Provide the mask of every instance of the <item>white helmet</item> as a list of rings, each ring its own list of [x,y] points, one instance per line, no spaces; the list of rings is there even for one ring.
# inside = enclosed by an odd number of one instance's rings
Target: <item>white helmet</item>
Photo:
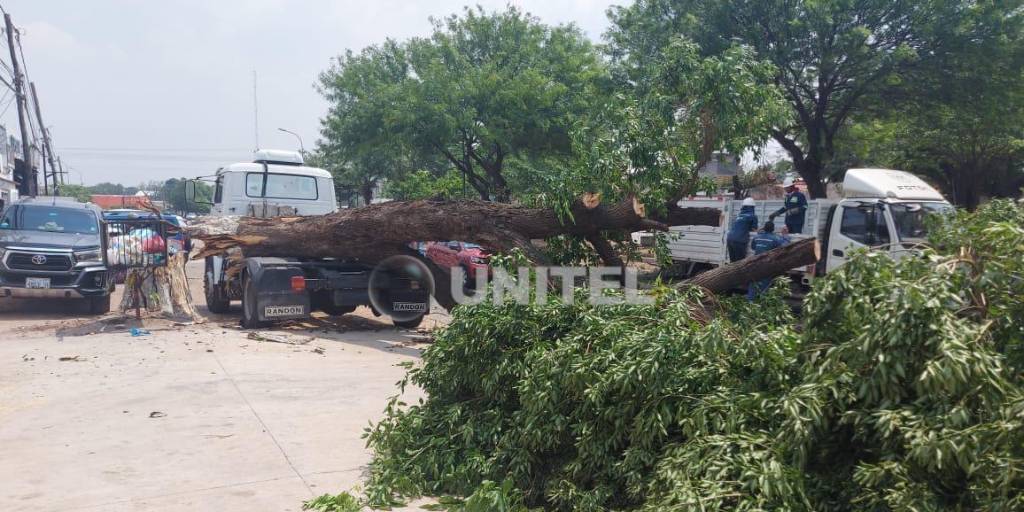
[[[783,188],[788,188],[793,186],[794,182],[793,178],[789,177],[788,177],[784,179],[783,184],[782,183]]]
[[[743,198],[742,205],[743,207],[750,206],[755,206],[755,202],[753,198],[748,197],[744,199]]]

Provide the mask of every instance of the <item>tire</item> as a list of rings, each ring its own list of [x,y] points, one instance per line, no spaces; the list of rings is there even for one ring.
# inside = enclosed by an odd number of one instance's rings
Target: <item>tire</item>
[[[412,319],[403,321],[401,321],[392,319],[393,324],[397,327],[408,329],[413,329],[417,328],[421,324],[423,319],[426,315],[420,315]]]
[[[241,324],[243,328],[250,329],[254,329],[263,327],[269,324],[269,322],[259,320],[256,303],[256,291],[251,279],[245,275],[243,286],[242,311],[242,315]]]
[[[208,257],[205,262],[204,281],[204,294],[208,310],[212,313],[221,314],[229,312],[230,304],[230,300],[227,296],[223,284],[217,285],[212,283],[213,264],[212,259]]]
[[[88,298],[88,304],[89,314],[96,315],[100,315],[108,313],[111,307],[111,298],[109,294],[101,297],[92,297]]]

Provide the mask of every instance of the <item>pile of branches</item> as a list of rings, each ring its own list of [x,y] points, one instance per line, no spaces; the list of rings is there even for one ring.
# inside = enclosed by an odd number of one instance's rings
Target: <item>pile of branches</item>
[[[753,304],[732,296],[710,301],[700,287],[661,291],[654,305],[589,306],[585,301],[531,305],[485,303],[457,308],[453,320],[404,381],[423,388],[429,398],[417,404],[389,403],[385,418],[366,432],[375,454],[365,500],[377,507],[418,495],[461,497],[455,506],[478,510],[521,510],[538,506],[555,510],[664,510],[668,509],[807,510],[1017,510],[1024,508],[1024,262],[1024,207],[999,201],[973,214],[959,214],[937,230],[926,256],[894,262],[879,254],[860,254],[838,272],[818,282],[805,304],[803,319],[794,318],[785,303],[782,282]],[[714,302],[713,315],[693,314]]]

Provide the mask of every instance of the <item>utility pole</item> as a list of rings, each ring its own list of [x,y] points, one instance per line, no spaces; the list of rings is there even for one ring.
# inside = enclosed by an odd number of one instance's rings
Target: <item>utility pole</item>
[[[31,91],[36,117],[38,121],[43,140],[44,156],[48,160],[50,171],[50,175],[55,191],[57,187],[57,173],[58,169],[54,159],[54,156],[48,130],[45,125],[41,116],[41,112],[39,104],[37,91],[34,82],[30,82],[29,86]],[[46,181],[45,162],[44,164],[44,194]]]
[[[10,53],[19,122],[22,141],[22,150],[26,178],[30,181],[28,189],[31,197],[37,195],[38,189],[38,179],[37,172],[32,165],[30,143],[25,110],[27,106],[22,76],[15,46],[14,36],[15,30],[9,14],[5,13],[4,17],[8,42]]]

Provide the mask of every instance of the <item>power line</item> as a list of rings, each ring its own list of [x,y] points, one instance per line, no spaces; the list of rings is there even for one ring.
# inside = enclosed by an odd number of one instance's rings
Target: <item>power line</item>
[[[2,117],[8,110],[10,106],[17,98],[16,96],[12,96],[7,102],[4,107],[2,111],[1,113],[0,111],[0,117]]]
[[[135,147],[120,147],[76,145],[63,146],[63,151],[110,153],[226,153],[236,154],[241,153],[252,153],[251,148],[243,147]]]

